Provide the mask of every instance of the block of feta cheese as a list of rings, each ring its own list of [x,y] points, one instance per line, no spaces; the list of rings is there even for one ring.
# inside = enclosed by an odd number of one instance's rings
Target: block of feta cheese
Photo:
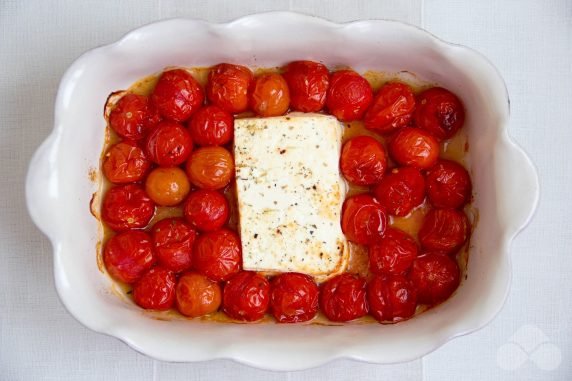
[[[349,260],[349,247],[340,226],[341,209],[346,193],[346,185],[339,170],[339,164],[343,126],[332,116],[317,114],[292,113],[281,117],[236,119],[234,123],[234,151],[238,204],[244,269],[263,272],[298,272],[310,275],[319,282],[345,271]]]

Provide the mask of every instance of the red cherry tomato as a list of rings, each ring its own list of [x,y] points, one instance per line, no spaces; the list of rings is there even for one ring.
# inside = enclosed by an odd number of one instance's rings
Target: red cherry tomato
[[[326,105],[332,115],[342,121],[347,122],[361,119],[364,114],[371,103],[373,98],[373,91],[370,84],[356,72],[349,70],[341,70],[333,73],[330,80],[330,85],[327,94]]]
[[[228,143],[232,140],[234,131],[234,119],[232,115],[219,107],[213,105],[209,105],[203,107],[196,112],[191,119],[188,125],[193,142],[201,146],[224,145]]]
[[[176,288],[176,302],[177,308],[181,314],[190,317],[197,317],[213,313],[217,311],[221,303],[222,297],[222,292],[218,283],[201,274],[192,272],[183,274],[178,281]]]
[[[386,211],[375,198],[368,194],[360,194],[346,199],[342,208],[342,219],[341,223],[343,232],[349,240],[356,243],[365,245],[370,244],[382,237],[386,229],[387,223]]]
[[[122,138],[136,140],[142,139],[161,119],[157,109],[149,100],[146,96],[127,93],[121,98],[110,113],[109,118],[110,127]]]
[[[155,252],[159,262],[162,266],[176,273],[190,269],[192,262],[192,250],[196,237],[196,231],[187,224],[180,218],[168,218],[160,221],[155,224],[152,229],[152,236]]]
[[[240,239],[236,233],[227,229],[220,230],[206,233],[200,236],[196,241],[193,252],[193,262],[196,270],[212,279],[216,281],[223,281],[227,280],[234,274],[240,271],[242,259]]]
[[[234,174],[234,163],[232,154],[224,147],[216,146],[211,147],[201,147],[193,152],[186,164],[186,171],[189,178],[194,185],[202,189],[214,190],[223,188],[229,184]]]
[[[453,253],[461,247],[467,239],[468,235],[469,222],[465,214],[461,211],[450,208],[444,209],[433,209],[427,214],[419,231],[418,236],[422,246],[429,250],[440,251],[449,253]]]
[[[103,261],[107,270],[112,277],[117,280],[126,283],[132,283],[139,279],[147,270],[151,268],[155,261],[150,236],[144,232],[140,231],[129,230],[118,234],[109,239],[105,245],[103,253]]]
[[[387,134],[396,130],[409,124],[415,107],[415,98],[411,89],[408,85],[400,83],[394,82],[385,85],[379,90],[375,97],[371,106],[367,111],[364,117],[364,124],[367,129],[383,134]]]
[[[101,216],[103,221],[108,224],[110,228],[116,231],[121,231],[130,229],[143,228],[148,224],[155,211],[155,205],[145,192],[141,186],[133,184],[119,186],[112,188],[105,194],[102,205],[102,211]]]
[[[391,275],[387,277],[383,276],[376,276],[368,283],[367,292],[369,307],[369,313],[377,320],[381,322],[387,321],[396,322],[407,319],[414,315],[417,304],[417,293],[414,284],[402,275]]]
[[[403,274],[409,270],[414,260],[418,254],[418,247],[414,239],[403,231],[389,227],[385,232],[384,236],[369,247],[369,253],[370,271],[375,274],[383,275],[398,274]]]
[[[158,165],[167,167],[179,165],[186,161],[191,153],[193,146],[190,134],[183,126],[178,123],[169,121],[165,121],[158,124],[154,130],[149,135],[146,142],[146,152],[149,158]]]
[[[270,300],[270,286],[268,280],[262,276],[254,272],[248,271],[242,271],[232,276],[225,285],[223,291],[223,310],[227,315],[233,319],[241,321],[256,321],[262,319],[268,308]]]
[[[142,276],[133,286],[133,298],[136,304],[145,309],[160,310],[168,310],[174,305],[175,299],[175,291],[176,279],[174,273],[167,269],[159,267],[154,267]]]
[[[125,183],[141,181],[145,176],[151,165],[144,152],[135,142],[129,141],[123,141],[112,146],[106,153],[103,161],[102,168],[104,174],[108,180],[114,183]]]
[[[418,169],[410,167],[393,168],[390,173],[384,177],[378,185],[374,189],[374,193],[376,198],[387,210],[389,214],[402,217],[407,215],[424,201],[425,197],[425,179]]]
[[[452,293],[456,290],[460,282],[460,271],[456,262],[448,256],[441,253],[426,253],[416,258],[413,265],[410,277],[417,290],[418,302],[431,305],[439,303],[450,297]]]
[[[466,204],[470,198],[472,190],[471,180],[468,172],[463,166],[453,161],[447,160],[440,160],[436,165],[428,170],[426,175],[427,181],[427,191],[429,200],[435,207],[442,208],[459,208]]]
[[[250,96],[250,108],[257,114],[264,117],[279,116],[287,112],[290,104],[290,96],[288,86],[283,76],[277,73],[268,73],[256,77],[252,84],[252,90]]]
[[[190,73],[182,69],[174,69],[162,73],[151,96],[152,100],[157,106],[162,116],[173,121],[182,122],[186,120],[196,111],[200,108],[204,101],[204,95],[200,85],[193,77]]]
[[[465,114],[463,105],[457,96],[451,92],[441,87],[437,87],[426,90],[419,95],[417,101],[417,108],[414,117],[415,124],[420,128],[429,132],[439,139],[447,139],[451,137],[460,129],[464,122]]]
[[[319,289],[313,279],[307,275],[298,273],[286,273],[276,276],[271,283],[272,288],[271,299],[271,311],[276,320],[281,323],[289,323],[304,322],[313,319],[317,312],[318,308],[318,297]]]
[[[197,190],[189,195],[184,205],[183,211],[186,219],[190,224],[200,231],[205,232],[218,230],[228,222],[230,214],[230,207],[226,198],[220,193],[216,191],[206,190]]]
[[[438,160],[440,148],[437,139],[425,131],[417,128],[404,127],[397,132],[393,137],[389,145],[389,153],[394,160],[401,165],[406,166],[411,166],[423,169],[433,166]]]
[[[208,100],[213,104],[232,114],[244,112],[248,109],[249,91],[253,77],[252,72],[247,67],[225,63],[221,63],[213,67],[209,73],[208,83],[206,88]]]
[[[341,170],[345,178],[352,183],[359,185],[371,185],[381,181],[387,166],[387,162],[386,153],[383,145],[376,140],[368,136],[358,136],[347,141],[342,148],[340,163]]]
[[[319,300],[321,310],[329,320],[337,322],[343,322],[353,320],[366,315],[368,311],[366,296],[366,284],[365,280],[349,273],[343,273],[329,280],[322,285]]]
[[[329,84],[329,71],[323,64],[310,61],[295,61],[288,64],[283,75],[288,85],[290,93],[290,102],[293,110],[305,112],[318,112],[324,107],[326,100],[326,95]]]

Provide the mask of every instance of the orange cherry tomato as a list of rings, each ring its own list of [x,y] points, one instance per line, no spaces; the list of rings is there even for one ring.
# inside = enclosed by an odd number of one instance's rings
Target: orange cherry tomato
[[[250,96],[250,108],[257,114],[264,117],[278,116],[282,115],[288,111],[290,100],[288,85],[282,75],[275,73],[268,73],[256,77],[252,84],[252,90]]]
[[[453,161],[447,160],[440,160],[436,165],[428,170],[426,175],[427,181],[427,191],[429,200],[435,207],[442,208],[460,208],[468,202],[471,196],[472,190],[471,180],[468,172],[463,166]]]
[[[326,66],[320,63],[309,61],[295,61],[290,63],[286,66],[283,76],[287,83],[289,89],[291,106],[293,110],[304,112],[318,112],[322,110],[326,101],[326,96],[329,85],[329,72]]]
[[[196,270],[201,273],[216,281],[225,281],[241,269],[242,257],[240,239],[236,233],[227,229],[223,229],[202,234],[196,241],[193,251],[193,262]]]
[[[341,220],[342,230],[348,240],[356,243],[365,245],[370,244],[382,237],[387,227],[387,218],[385,209],[379,203],[375,198],[368,194],[360,194],[346,199],[342,208],[342,216]]]
[[[198,110],[191,119],[188,126],[193,142],[201,146],[224,145],[228,143],[232,140],[234,132],[234,119],[232,115],[221,108],[213,105],[207,105]]]
[[[457,289],[460,283],[460,270],[456,262],[447,255],[440,253],[426,253],[418,257],[414,261],[410,277],[417,290],[419,303],[433,305],[441,302],[450,297],[453,292]]]
[[[249,95],[249,91],[253,78],[253,74],[247,67],[225,63],[221,63],[210,69],[206,91],[208,100],[213,104],[232,114],[244,112],[248,109]]]
[[[440,150],[438,140],[426,131],[416,128],[404,127],[397,132],[393,137],[389,145],[389,153],[394,160],[401,165],[414,167],[422,169],[430,168],[437,162]]]
[[[155,262],[155,257],[152,248],[151,240],[148,234],[142,231],[129,230],[118,234],[109,239],[105,245],[103,253],[103,261],[107,270],[112,277],[117,280],[126,283],[132,283],[139,279],[146,271],[152,267]]]
[[[158,167],[151,171],[147,177],[145,185],[146,191],[150,198],[157,204],[163,206],[175,206],[182,202],[190,191],[190,184],[185,172],[178,167]]]
[[[469,231],[469,222],[464,212],[450,208],[444,209],[433,209],[427,214],[419,231],[418,235],[421,245],[428,250],[445,252],[448,253],[453,253],[457,250],[464,244],[468,237]]]
[[[203,189],[214,190],[223,188],[230,183],[233,176],[234,168],[234,162],[231,153],[225,148],[218,146],[202,147],[193,152],[186,164],[186,171],[192,183],[199,188]]]
[[[151,269],[140,278],[133,286],[133,298],[136,304],[145,309],[160,310],[164,311],[169,309],[174,305],[175,299],[175,291],[176,279],[174,273],[167,269],[158,266]]]
[[[136,140],[142,139],[161,119],[158,111],[154,104],[149,101],[148,97],[129,93],[127,93],[120,99],[110,113],[109,118],[110,127],[122,138]]]
[[[327,94],[326,105],[332,115],[344,122],[348,122],[361,119],[364,114],[371,103],[373,98],[373,90],[367,80],[354,71],[348,70],[342,70],[333,73],[330,79],[330,85]]]
[[[465,113],[463,105],[457,96],[451,92],[441,87],[435,87],[422,92],[418,95],[417,104],[418,105],[414,117],[415,124],[420,128],[426,130],[439,139],[447,139],[451,137],[462,127],[465,117]]]
[[[378,183],[384,175],[387,165],[387,159],[385,150],[382,144],[376,140],[368,136],[357,136],[347,141],[344,145],[342,149],[340,161],[340,167],[343,174],[346,179],[351,182],[358,185],[370,185]]]
[[[155,211],[155,204],[146,193],[141,186],[133,184],[119,186],[112,188],[105,194],[102,205],[102,211],[101,216],[103,221],[112,229],[116,231],[121,231],[131,229],[144,228],[149,222]]]
[[[271,282],[271,311],[276,320],[280,323],[293,323],[309,321],[315,317],[318,309],[318,298],[319,288],[311,277],[307,275],[298,273],[284,273],[273,278]]]
[[[226,198],[220,193],[216,191],[202,189],[191,193],[185,202],[183,209],[184,215],[187,221],[193,226],[200,231],[205,232],[218,230],[228,222],[230,214],[230,207]]]
[[[387,210],[389,214],[402,217],[408,215],[413,209],[422,204],[425,198],[425,179],[418,169],[411,167],[399,167],[391,170],[374,189],[374,194],[376,198]]]
[[[197,234],[194,229],[184,222],[183,218],[168,218],[160,221],[155,224],[152,229],[152,237],[155,253],[160,265],[176,273],[190,269],[192,264],[192,250]]]
[[[216,312],[221,304],[222,294],[221,289],[218,283],[201,274],[193,272],[189,272],[182,275],[179,280],[176,287],[176,305],[179,312],[186,316],[194,318],[210,314]]]
[[[368,311],[366,296],[366,284],[365,280],[355,275],[348,273],[343,273],[325,282],[321,287],[319,301],[320,308],[329,320],[337,322],[343,322],[353,320],[366,315]]]
[[[156,104],[162,116],[176,122],[182,122],[186,120],[196,111],[200,108],[204,101],[204,95],[200,85],[188,71],[181,69],[176,69],[163,72],[159,78],[151,96],[152,101]]]
[[[380,322],[396,322],[408,319],[415,314],[417,303],[417,292],[413,283],[403,275],[391,275],[389,276],[376,276],[368,283],[367,292],[370,315]]]
[[[254,272],[248,271],[242,271],[232,276],[225,285],[223,291],[223,311],[230,317],[235,320],[252,322],[262,319],[268,309],[270,300],[270,286],[268,280],[264,277]]]
[[[127,183],[140,181],[143,179],[151,165],[144,152],[135,142],[129,141],[123,141],[112,146],[107,152],[104,157],[102,167],[103,172],[107,179],[114,183]]]
[[[367,111],[364,118],[364,124],[367,129],[383,134],[387,134],[396,130],[409,124],[415,107],[415,98],[411,89],[408,85],[396,82],[384,84],[374,97],[372,105]]]
[[[189,132],[181,124],[169,121],[165,121],[158,124],[154,130],[148,136],[146,142],[146,152],[149,159],[158,165],[167,167],[180,165],[188,158],[193,148],[193,143]]]
[[[369,247],[369,255],[370,271],[375,274],[383,275],[404,274],[410,269],[412,264],[418,253],[418,247],[414,239],[406,233],[400,230],[392,228],[388,228],[385,232],[384,236]]]

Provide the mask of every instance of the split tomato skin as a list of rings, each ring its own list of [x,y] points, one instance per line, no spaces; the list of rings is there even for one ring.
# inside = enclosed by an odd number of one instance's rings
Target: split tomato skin
[[[223,291],[223,311],[234,320],[250,322],[261,320],[269,308],[270,300],[270,285],[267,279],[255,272],[247,271],[242,271],[232,276],[225,285]]]
[[[293,110],[304,112],[318,112],[323,109],[326,101],[326,96],[329,85],[329,72],[326,66],[320,63],[311,61],[295,61],[288,64],[285,68],[283,76],[287,83],[290,93],[290,103]]]
[[[185,162],[193,150],[193,143],[189,132],[179,123],[169,121],[165,121],[158,124],[152,132],[148,136],[146,142],[146,153],[149,159],[160,166],[167,167],[177,166]]]
[[[357,73],[351,70],[342,70],[333,73],[330,78],[330,83],[327,94],[326,101],[326,106],[331,114],[343,122],[349,122],[361,119],[372,101],[373,97],[373,91],[368,81]]]
[[[145,272],[151,268],[156,261],[152,246],[152,241],[148,234],[142,231],[133,230],[129,230],[118,234],[109,239],[105,245],[103,252],[103,261],[106,268],[111,277],[118,281],[130,284],[138,280]]]
[[[414,121],[417,127],[429,132],[440,140],[451,138],[463,125],[465,118],[465,113],[463,104],[457,96],[448,90],[441,87],[435,87],[424,91],[418,95],[417,102],[417,108],[414,115]]]
[[[200,85],[188,71],[181,69],[173,69],[162,73],[151,95],[151,99],[158,109],[161,115],[165,118],[175,122],[183,122],[190,118],[192,114],[200,108],[204,101],[204,94]]]
[[[405,84],[397,82],[393,82],[383,85],[375,96],[373,100],[372,104],[365,114],[364,119],[364,124],[367,129],[382,134],[388,134],[393,132],[402,127],[409,125],[416,106],[415,96],[409,86]]]
[[[122,96],[109,114],[109,126],[121,137],[128,140],[139,140],[145,137],[149,131],[153,129],[156,124],[161,120],[159,113],[155,105],[146,96],[129,93]]]

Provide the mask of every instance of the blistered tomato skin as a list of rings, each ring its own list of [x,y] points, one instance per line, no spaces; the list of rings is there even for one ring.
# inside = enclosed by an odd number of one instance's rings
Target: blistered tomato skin
[[[159,122],[161,118],[156,107],[149,101],[148,97],[139,95],[127,93],[121,98],[110,113],[109,118],[110,127],[120,136],[125,139],[136,140],[144,138],[147,133]]]
[[[464,212],[450,208],[444,209],[433,209],[427,214],[419,231],[418,235],[421,245],[426,249],[434,251],[439,251],[453,254],[464,244],[468,237],[469,231],[469,222]]]
[[[280,323],[295,323],[308,321],[314,318],[318,309],[318,299],[319,289],[313,279],[307,275],[298,273],[284,273],[273,278],[271,282],[271,311],[276,320]]]
[[[167,218],[156,223],[151,230],[154,250],[157,258],[160,265],[176,273],[188,270],[192,265],[192,253],[193,247],[197,234],[195,230],[187,224],[180,218]]]
[[[180,313],[188,317],[194,318],[210,314],[216,312],[221,304],[222,296],[222,292],[218,283],[201,274],[193,272],[189,272],[182,275],[179,279],[176,288],[176,307]]]
[[[214,190],[223,188],[230,183],[234,172],[234,162],[231,153],[225,148],[217,146],[211,147],[201,147],[193,152],[186,164],[186,171],[189,178],[194,185],[201,189]]]
[[[252,84],[252,90],[250,96],[250,107],[257,115],[264,117],[280,116],[287,112],[290,104],[290,96],[288,86],[283,76],[277,73],[268,73],[256,77]]]
[[[221,228],[228,222],[230,215],[230,207],[226,198],[220,192],[209,190],[198,190],[191,193],[185,202],[183,209],[184,215],[187,221],[195,228],[202,232],[208,232],[217,230]]]
[[[418,94],[417,107],[414,117],[415,124],[420,128],[429,132],[439,139],[447,139],[451,137],[462,127],[465,118],[465,114],[463,105],[457,96],[450,91],[440,87],[435,87]]]
[[[165,121],[158,124],[154,130],[148,136],[146,142],[146,153],[149,159],[160,166],[170,167],[182,164],[189,156],[193,148],[193,143],[189,132],[181,124],[169,121]]]
[[[461,165],[453,161],[447,160],[440,160],[436,165],[428,170],[426,174],[428,198],[432,205],[438,208],[459,208],[465,205],[470,199],[472,191],[471,179],[466,169]]]
[[[418,247],[414,239],[406,233],[400,230],[392,228],[388,228],[385,232],[384,236],[369,247],[369,255],[370,271],[375,274],[384,275],[394,275],[405,274],[411,267],[414,260],[418,254]]]
[[[149,173],[145,183],[146,191],[150,198],[157,204],[161,206],[174,206],[180,204],[184,199],[190,190],[190,184],[185,172],[178,167],[158,167]]]
[[[460,281],[460,270],[456,262],[447,255],[440,253],[425,253],[417,258],[414,262],[410,276],[410,278],[417,289],[418,299],[420,303],[432,305],[439,303],[449,298],[454,291],[458,288]]]
[[[126,140],[112,146],[107,152],[104,157],[102,168],[104,174],[109,181],[117,184],[135,182],[141,181],[145,176],[151,165],[144,152],[135,142]]]
[[[103,261],[107,270],[111,277],[121,282],[128,283],[132,283],[139,279],[146,271],[152,267],[155,262],[155,258],[152,247],[151,239],[147,233],[140,231],[129,230],[118,234],[109,239],[105,245],[103,253]]]
[[[383,236],[387,226],[387,217],[385,209],[370,194],[360,194],[346,199],[342,208],[342,230],[348,240],[360,244],[367,245],[372,243]]]
[[[253,74],[247,67],[225,63],[221,63],[213,67],[209,73],[208,81],[206,90],[208,100],[213,104],[232,114],[244,112],[248,110],[249,92],[253,78]]]
[[[212,232],[205,233],[199,236],[195,243],[193,250],[193,263],[196,270],[201,273],[216,281],[226,281],[234,274],[240,271],[242,263],[241,243],[237,233],[227,229],[222,229]]]
[[[365,316],[368,311],[366,296],[366,284],[365,280],[349,273],[343,273],[329,280],[322,285],[319,300],[320,308],[329,320],[336,322],[344,322],[356,319]]]
[[[153,103],[156,104],[162,116],[176,122],[182,122],[187,120],[196,111],[200,108],[204,101],[204,94],[199,84],[190,73],[182,69],[174,69],[162,73],[151,96]]]
[[[413,209],[422,204],[425,198],[426,188],[426,182],[424,177],[418,169],[411,167],[402,167],[393,169],[374,187],[374,195],[381,205],[384,206],[389,214],[402,217],[408,215]]]
[[[132,184],[122,185],[112,188],[105,194],[102,205],[102,220],[112,229],[116,231],[122,231],[130,229],[144,228],[149,222],[155,211],[155,204],[146,193],[141,186]]]
[[[230,142],[233,138],[234,131],[233,128],[234,119],[232,115],[219,107],[214,105],[207,105],[198,110],[193,116],[188,124],[189,131],[191,135],[193,142],[201,146],[209,146],[224,145]]]
[[[389,276],[376,276],[368,283],[367,292],[370,315],[380,322],[396,322],[405,320],[414,315],[417,304],[417,292],[413,283],[403,275],[391,275]]]
[[[331,114],[343,122],[348,122],[361,119],[364,114],[371,103],[373,98],[373,91],[370,84],[356,72],[349,70],[341,70],[332,74],[326,100],[326,105]]]
[[[346,142],[342,149],[340,161],[340,166],[342,173],[347,180],[358,185],[370,185],[378,183],[383,178],[387,165],[387,156],[384,147],[376,140],[368,136],[359,136],[351,139]]]
[[[367,129],[383,134],[388,134],[410,123],[416,103],[414,94],[408,85],[396,82],[385,84],[377,93],[371,105],[364,117],[364,124]]]
[[[397,132],[392,138],[389,145],[389,153],[394,160],[401,165],[415,167],[421,169],[427,169],[434,165],[438,160],[440,149],[437,139],[429,133],[418,128],[404,127]]]
[[[329,72],[326,66],[320,63],[309,61],[295,61],[288,64],[283,75],[288,85],[290,93],[290,102],[293,110],[304,112],[318,112],[322,110],[326,101],[326,96],[329,85]]]
[[[133,298],[136,304],[145,309],[160,310],[168,310],[173,306],[175,299],[175,291],[176,279],[174,273],[167,269],[157,266],[147,272],[134,284],[133,291]]]
[[[230,317],[235,320],[251,322],[262,319],[268,309],[270,301],[270,284],[266,278],[254,272],[247,271],[243,271],[232,276],[225,285],[223,291],[223,311]]]

